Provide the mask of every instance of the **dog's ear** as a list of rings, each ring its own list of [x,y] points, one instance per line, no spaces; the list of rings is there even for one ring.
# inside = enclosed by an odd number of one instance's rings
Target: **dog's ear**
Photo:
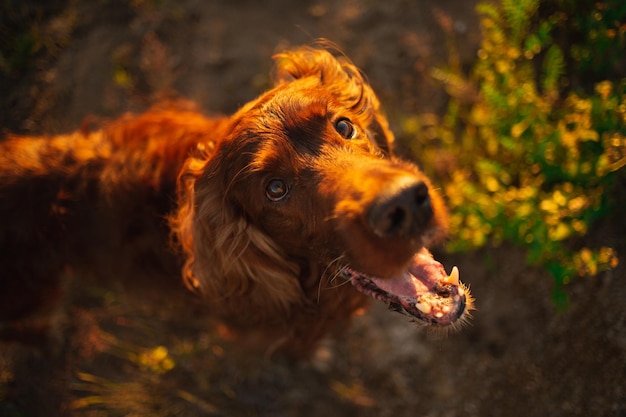
[[[178,212],[169,220],[175,239],[183,249],[187,259],[182,270],[187,286],[203,294],[219,314],[246,317],[251,321],[278,314],[286,314],[294,305],[302,302],[302,292],[298,279],[299,267],[286,259],[271,239],[246,221],[236,204],[229,198],[228,191],[233,180],[230,168],[237,152],[231,145],[235,141],[224,140],[217,149],[205,153],[201,148],[196,154],[188,158],[179,176],[178,191]]]
[[[334,55],[326,49],[305,46],[297,49],[280,53],[274,56],[276,61],[275,74],[276,84],[279,85],[303,78],[314,77],[338,100],[363,118],[363,122],[368,126],[368,133],[383,153],[388,155],[392,152],[394,137],[388,126],[388,122],[382,113],[378,99],[362,73],[348,58],[340,54]]]

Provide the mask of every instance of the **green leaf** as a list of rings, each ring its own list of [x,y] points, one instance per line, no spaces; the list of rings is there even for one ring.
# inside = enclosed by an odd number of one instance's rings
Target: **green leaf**
[[[542,88],[546,91],[554,91],[558,90],[560,77],[564,74],[565,63],[562,51],[557,45],[553,45],[548,50],[544,59],[543,66]]]
[[[476,10],[478,14],[484,15],[491,18],[497,22],[501,20],[501,16],[498,7],[491,3],[480,3],[476,5]]]

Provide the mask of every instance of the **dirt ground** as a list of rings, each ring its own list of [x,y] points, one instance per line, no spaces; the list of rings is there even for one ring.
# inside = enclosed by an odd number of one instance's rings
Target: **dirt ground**
[[[42,351],[14,345],[0,345],[0,416],[411,416],[434,417],[477,416],[626,416],[626,231],[622,203],[613,219],[597,227],[588,242],[616,246],[622,262],[618,269],[592,278],[578,279],[568,286],[572,307],[558,313],[550,302],[551,278],[545,271],[525,265],[523,249],[506,247],[463,254],[439,254],[447,266],[458,265],[463,281],[470,283],[478,308],[469,327],[445,337],[422,332],[406,319],[378,304],[338,338],[323,344],[313,361],[299,362],[235,352],[228,342],[212,331],[185,300],[161,295],[157,304],[142,294],[121,291],[118,287],[90,287],[69,302],[72,339],[55,351]],[[473,0],[306,0],[232,1],[171,0],[5,1],[0,34],[3,38],[25,24],[36,23],[38,53],[24,65],[13,64],[0,78],[0,127],[4,132],[51,133],[73,130],[89,115],[113,117],[129,110],[140,111],[161,97],[175,95],[196,101],[206,113],[231,112],[269,86],[270,55],[282,48],[307,43],[320,36],[332,40],[366,73],[395,127],[403,114],[441,113],[445,106],[445,93],[428,75],[432,67],[446,65],[451,34],[457,39],[462,64],[471,65],[480,38]]]

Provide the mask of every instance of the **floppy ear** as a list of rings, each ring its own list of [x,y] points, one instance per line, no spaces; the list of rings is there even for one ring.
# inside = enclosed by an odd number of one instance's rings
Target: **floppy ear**
[[[232,179],[228,178],[228,164],[233,155],[227,155],[229,146],[226,142],[211,155],[201,145],[197,155],[188,158],[179,176],[178,191],[178,211],[170,220],[174,236],[183,249],[187,258],[183,270],[184,280],[189,287],[202,293],[210,302],[210,307],[222,315],[233,315],[249,322],[288,312],[293,305],[302,302],[302,292],[298,279],[299,267],[285,258],[271,239],[248,223],[228,198],[227,189]]]
[[[293,50],[280,53],[273,57],[276,61],[275,74],[276,84],[278,85],[302,78],[315,77],[335,97],[349,108],[363,116],[368,127],[368,133],[381,150],[388,155],[392,152],[394,137],[388,126],[388,122],[382,114],[379,101],[363,75],[355,65],[346,57],[340,54],[334,55],[325,49],[306,46]]]

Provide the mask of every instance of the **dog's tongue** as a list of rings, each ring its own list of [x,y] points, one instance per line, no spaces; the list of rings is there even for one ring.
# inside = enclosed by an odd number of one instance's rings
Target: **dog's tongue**
[[[393,310],[407,314],[431,326],[448,326],[464,322],[468,311],[472,309],[472,299],[467,289],[459,282],[459,271],[457,267],[453,267],[451,273],[447,275],[443,266],[435,260],[427,249],[422,249],[413,257],[405,272],[397,276],[385,278],[378,278],[360,274],[351,270],[347,270],[352,283],[360,291],[388,304]]]
[[[424,248],[413,257],[411,264],[406,272],[400,276],[393,277],[384,279],[380,278],[371,278],[375,285],[388,293],[396,296],[403,301],[416,300],[422,295],[431,291],[436,287],[438,283],[449,283],[458,285],[458,271],[455,267],[449,277],[442,264],[436,261],[427,249]]]

